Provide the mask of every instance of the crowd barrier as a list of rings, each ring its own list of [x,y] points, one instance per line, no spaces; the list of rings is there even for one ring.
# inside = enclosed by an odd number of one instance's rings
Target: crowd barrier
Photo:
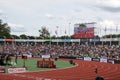
[[[120,60],[109,59],[103,58],[96,58],[84,57],[78,57],[80,58],[69,56],[59,56],[59,58],[70,59],[75,59],[80,60],[91,61],[100,62],[109,63],[116,64],[120,64]]]

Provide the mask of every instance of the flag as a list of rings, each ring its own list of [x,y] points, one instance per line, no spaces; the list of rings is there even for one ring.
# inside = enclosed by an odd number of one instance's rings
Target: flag
[[[59,32],[57,32],[59,27],[60,26],[56,26],[57,29],[55,31],[56,36],[58,33]]]
[[[106,26],[104,30],[106,33],[107,29]]]
[[[65,30],[65,35],[66,33],[66,28]]]
[[[57,35],[57,30],[55,30],[55,34]]]

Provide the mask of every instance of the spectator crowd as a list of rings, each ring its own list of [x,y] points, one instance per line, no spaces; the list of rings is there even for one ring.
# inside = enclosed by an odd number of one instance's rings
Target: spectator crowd
[[[82,57],[80,56],[88,57],[88,56],[92,58],[100,58],[115,59],[120,59],[120,46],[116,45],[108,46],[110,45],[88,45],[72,44],[74,45],[67,44],[63,45],[49,44],[24,44],[25,43],[21,44],[23,43],[19,44],[11,44],[7,43],[9,44],[0,45],[0,53],[3,54],[17,54],[18,56],[22,56],[20,55],[25,54],[32,55],[32,57],[41,57],[43,55],[48,55],[48,54],[52,57],[67,56]]]

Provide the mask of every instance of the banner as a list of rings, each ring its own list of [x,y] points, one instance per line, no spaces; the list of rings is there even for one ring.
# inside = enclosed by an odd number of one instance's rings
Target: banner
[[[92,61],[100,62],[100,59],[98,58],[92,58]]]
[[[89,57],[84,57],[84,60],[87,61],[91,61],[91,58]]]
[[[42,58],[50,58],[50,55],[42,55]]]
[[[114,60],[110,59],[108,59],[108,63],[110,63],[114,64]]]
[[[0,39],[0,41],[4,41],[6,39]]]
[[[101,58],[100,57],[100,62],[104,62],[107,63],[107,59]]]
[[[71,42],[71,40],[69,39],[62,39],[61,42]]]
[[[84,57],[79,57],[75,59],[81,60],[84,60]]]
[[[8,73],[21,73],[26,72],[26,68],[9,68],[8,71]]]
[[[6,42],[14,42],[16,40],[14,39],[5,39]]]
[[[74,38],[94,38],[94,23],[85,23],[81,24],[75,24],[74,27]]]
[[[90,42],[100,42],[100,38],[93,38],[95,39],[90,39]]]

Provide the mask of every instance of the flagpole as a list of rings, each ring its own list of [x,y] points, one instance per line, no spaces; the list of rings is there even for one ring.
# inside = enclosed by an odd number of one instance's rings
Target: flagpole
[[[56,26],[57,30],[56,34],[57,36],[58,39],[58,30],[59,26]],[[58,46],[58,42],[57,40],[57,44]]]
[[[4,38],[4,43],[3,52],[3,54],[6,48],[6,39],[5,41],[6,37],[7,36],[3,36]]]
[[[97,35],[97,27],[95,32],[95,27],[93,28],[94,30],[94,37],[96,33],[97,36],[99,33]],[[95,47],[96,43],[94,39],[94,45]],[[93,38],[95,39],[95,37]]]
[[[15,37],[11,36],[12,40],[12,46],[13,50],[15,48],[14,45],[15,45],[14,42],[15,44],[14,38]]]
[[[111,39],[112,41],[112,28],[109,30],[111,30],[110,33],[111,31],[110,40],[110,47],[112,43]]]
[[[65,40],[66,38],[66,28],[65,30]],[[64,41],[64,45],[65,47],[65,43]]]
[[[50,29],[50,31],[50,49],[51,47],[51,35],[52,33]]]
[[[105,25],[105,27],[105,37],[106,35],[106,31],[107,29]],[[106,36],[105,39],[107,38]],[[106,44],[106,41],[105,42]]]
[[[117,24],[117,32],[120,33],[119,26],[119,24]],[[118,44],[120,47],[120,40],[118,40]],[[120,37],[118,36],[117,36],[118,38]],[[119,35],[119,34],[118,33],[118,35]]]
[[[29,37],[27,35],[27,45],[29,48]]]
[[[58,30],[59,26],[56,26],[57,30],[56,34],[58,38]]]
[[[102,27],[101,29],[102,25],[100,25],[99,31],[99,35],[102,36],[101,31],[102,33]],[[102,43],[103,46],[103,41],[101,41]]]
[[[71,40],[70,31],[70,25],[71,23],[69,21],[69,36]]]
[[[117,33],[118,29],[118,25],[116,25],[116,33]],[[117,34],[116,34],[116,38],[117,38]]]
[[[102,35],[103,36],[102,32],[105,30],[102,28],[102,25],[100,29],[101,38],[103,39]],[[102,40],[102,44],[103,46],[103,42]]]

